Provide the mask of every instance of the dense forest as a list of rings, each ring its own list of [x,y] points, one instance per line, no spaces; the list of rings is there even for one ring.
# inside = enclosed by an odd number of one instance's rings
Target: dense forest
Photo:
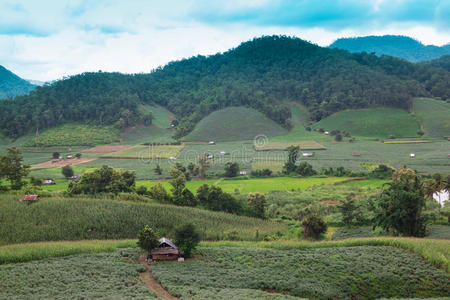
[[[92,122],[98,124],[119,124],[123,126],[134,124],[146,116],[139,116],[139,103],[158,104],[166,107],[177,116],[179,122],[177,137],[183,136],[193,129],[197,122],[212,111],[230,106],[249,106],[262,112],[275,121],[285,126],[289,126],[290,111],[287,105],[288,101],[296,101],[305,105],[310,111],[313,120],[318,120],[342,109],[378,106],[408,108],[411,98],[415,96],[431,96],[450,99],[450,73],[440,67],[428,64],[413,64],[397,58],[364,53],[352,54],[343,50],[322,48],[299,39],[281,36],[269,36],[248,41],[224,53],[210,56],[199,56],[170,63],[147,74],[126,75],[118,73],[86,73],[70,77],[47,86],[39,87],[28,95],[0,102],[0,127],[5,135],[16,137],[33,130],[55,126],[67,122]]]
[[[374,53],[379,56],[383,55],[387,55],[402,58],[412,62],[418,62],[436,59],[444,55],[450,55],[450,44],[445,45],[440,47],[432,45],[424,45],[418,41],[412,38],[404,36],[385,35],[383,36],[372,36],[349,38],[341,38],[337,40],[328,47],[333,48],[337,48],[347,50],[350,52],[361,52]]]
[[[5,98],[15,97],[19,95],[27,94],[36,87],[27,81],[21,78],[2,66],[0,66],[0,101]]]

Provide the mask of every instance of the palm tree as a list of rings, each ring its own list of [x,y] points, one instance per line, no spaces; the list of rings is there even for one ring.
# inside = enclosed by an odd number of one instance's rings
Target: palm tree
[[[431,179],[427,181],[426,189],[425,189],[427,196],[432,198],[431,199],[433,200],[433,195],[437,193],[438,199],[438,219],[442,218],[441,217],[441,192],[444,191],[448,191],[448,185],[449,185],[448,181],[443,178],[441,174],[437,173],[433,174]]]

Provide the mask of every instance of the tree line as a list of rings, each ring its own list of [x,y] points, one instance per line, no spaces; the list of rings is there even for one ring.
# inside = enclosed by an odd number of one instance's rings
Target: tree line
[[[397,58],[364,53],[353,54],[343,50],[322,48],[297,38],[282,36],[266,36],[243,43],[239,46],[224,53],[208,56],[198,56],[170,63],[147,74],[128,75],[117,73],[85,73],[64,79],[43,87],[39,87],[28,95],[0,102],[0,127],[4,135],[16,137],[31,131],[51,127],[67,122],[92,122],[98,124],[116,124],[129,127],[143,118],[139,109],[139,104],[156,104],[166,107],[177,116],[179,122],[176,137],[181,137],[190,132],[198,121],[213,111],[230,106],[247,106],[262,112],[284,126],[289,127],[290,110],[288,105],[290,101],[302,103],[309,109],[313,121],[317,121],[335,112],[345,109],[378,106],[388,106],[407,109],[411,98],[416,96],[450,98],[450,72],[435,64],[413,64]]]

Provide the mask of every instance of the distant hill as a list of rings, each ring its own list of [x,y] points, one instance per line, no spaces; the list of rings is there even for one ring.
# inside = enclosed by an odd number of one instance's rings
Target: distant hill
[[[117,73],[84,73],[37,88],[28,95],[0,102],[0,130],[5,136],[16,137],[31,132],[67,123],[80,123],[87,122],[105,125],[122,125],[134,126],[140,117],[142,104],[162,106],[173,113],[178,122],[176,138],[184,137],[194,129],[197,123],[212,112],[233,106],[245,106],[253,108],[280,125],[288,128],[291,116],[291,102],[298,103],[307,109],[309,117],[313,123],[341,110],[384,106],[407,109],[413,97],[438,97],[450,100],[450,72],[428,64],[415,64],[389,56],[378,57],[367,53],[350,53],[344,50],[323,48],[300,39],[282,36],[266,36],[248,41],[226,52],[208,56],[199,56],[172,62],[147,74],[128,75]]]
[[[388,35],[383,36],[371,36],[351,38],[340,38],[330,45],[329,48],[337,48],[347,50],[354,53],[357,52],[361,52],[374,53],[379,56],[384,55],[388,55],[405,59],[412,62],[418,62],[431,60],[450,54],[450,44],[440,47],[432,45],[425,46],[420,42],[412,38],[404,36]]]
[[[269,119],[261,113],[253,109],[242,107],[230,107],[212,113],[200,121],[195,128],[185,139],[187,141],[225,141],[250,140],[261,134],[263,134],[268,137],[286,134],[288,131],[275,122]]]
[[[35,88],[35,86],[26,80],[21,78],[2,66],[0,66],[0,99],[18,96],[18,95],[22,95],[27,94]]]

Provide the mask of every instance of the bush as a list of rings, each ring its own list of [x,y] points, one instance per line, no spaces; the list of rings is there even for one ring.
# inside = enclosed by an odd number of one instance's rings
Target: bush
[[[339,142],[343,141],[341,140],[343,139],[341,134],[337,134],[335,137],[335,141]]]
[[[227,162],[225,165],[225,171],[224,176],[227,177],[235,177],[239,174],[240,168],[238,163],[234,162]]]
[[[175,242],[176,244],[184,255],[187,258],[191,257],[193,251],[200,242],[200,236],[193,224],[189,223],[176,229],[175,234]]]
[[[271,170],[266,168],[267,169],[255,170],[251,171],[251,175],[257,177],[270,177],[272,175],[272,171]]]
[[[71,166],[67,165],[67,166],[62,167],[62,171],[61,171],[63,176],[67,179],[73,176],[74,175],[74,171]]]
[[[144,250],[149,251],[149,252],[153,249],[157,247],[159,245],[158,236],[148,225],[146,225],[142,228],[138,234],[138,243],[137,241],[138,246]]]
[[[314,213],[310,213],[310,214],[306,216],[302,222],[303,232],[303,236],[306,238],[310,238],[319,239],[321,235],[321,234],[325,233],[327,229],[327,225],[323,219],[323,218],[318,215]]]

